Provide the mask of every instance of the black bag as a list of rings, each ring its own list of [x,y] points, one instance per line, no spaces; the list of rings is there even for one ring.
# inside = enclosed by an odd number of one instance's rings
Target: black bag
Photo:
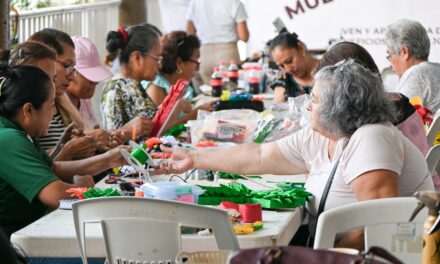
[[[387,251],[378,247],[373,247],[366,253],[357,255],[353,255],[325,250],[314,250],[310,248],[293,246],[294,247],[284,246],[272,246],[274,247],[269,247],[249,249],[241,250],[233,254],[228,263],[235,264],[244,263],[251,264],[255,263],[268,264],[288,264],[292,263],[323,264],[354,264],[358,263],[373,264],[382,264],[386,263],[403,264],[400,260],[393,256]],[[381,261],[376,257],[379,257],[388,262]]]

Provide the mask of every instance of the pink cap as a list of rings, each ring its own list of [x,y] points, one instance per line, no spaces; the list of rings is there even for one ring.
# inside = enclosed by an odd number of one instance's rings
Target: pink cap
[[[95,82],[100,82],[110,78],[112,74],[109,69],[102,64],[99,55],[98,51],[96,47],[91,40],[85,37],[79,36],[73,36],[72,39],[75,45],[76,61],[75,69],[82,75],[89,80]]]

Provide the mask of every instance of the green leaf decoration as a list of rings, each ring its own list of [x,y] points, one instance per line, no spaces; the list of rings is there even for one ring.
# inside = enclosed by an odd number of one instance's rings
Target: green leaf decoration
[[[176,138],[180,136],[183,132],[187,130],[184,124],[179,124],[181,125],[177,125],[169,129],[165,134],[165,136],[174,136]]]
[[[120,194],[117,190],[112,188],[108,188],[104,190],[102,190],[98,188],[93,188],[83,193],[83,196],[86,198],[107,197],[116,196],[120,196]]]
[[[219,177],[222,179],[233,179],[231,180],[245,179],[242,175],[230,173],[223,172],[219,172]],[[250,176],[246,176],[249,178],[255,178],[260,179],[263,177],[256,175],[252,175]]]
[[[244,185],[239,183],[234,184],[222,185],[218,187],[208,186],[200,186],[205,192],[199,196],[199,204],[208,205],[218,205],[223,201],[228,201],[238,203],[260,203],[263,208],[294,208],[300,206],[304,206],[311,194],[303,188],[298,188],[286,190],[277,189],[271,190],[259,191],[251,190]]]

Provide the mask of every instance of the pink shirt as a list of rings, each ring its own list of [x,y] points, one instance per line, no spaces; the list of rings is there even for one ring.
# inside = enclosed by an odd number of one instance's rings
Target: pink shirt
[[[416,110],[414,113],[405,120],[397,125],[396,126],[413,144],[417,146],[417,147],[422,153],[426,157],[427,154],[430,148],[427,142],[427,139],[423,124],[423,120]],[[436,171],[434,170],[432,177],[434,185],[436,191],[440,191],[440,178]]]
[[[81,118],[84,123],[84,129],[85,131],[90,130],[92,130],[100,126],[99,125],[99,124],[95,117],[93,107],[90,99],[80,99],[80,106],[79,111]]]

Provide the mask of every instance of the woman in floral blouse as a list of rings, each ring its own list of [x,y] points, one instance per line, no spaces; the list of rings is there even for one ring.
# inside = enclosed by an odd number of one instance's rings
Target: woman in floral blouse
[[[126,31],[123,27],[108,33],[106,47],[110,54],[107,57],[107,61],[110,61],[118,56],[121,67],[120,73],[115,75],[112,80],[108,81],[105,85],[103,89],[101,101],[101,109],[103,120],[103,127],[107,130],[122,128],[125,133],[127,139],[133,135],[140,136],[148,136],[153,127],[152,119],[157,111],[157,106],[148,95],[140,83],[143,80],[154,80],[158,72],[162,57],[160,55],[161,51],[160,36],[157,31],[150,27],[143,25],[130,26]]]

